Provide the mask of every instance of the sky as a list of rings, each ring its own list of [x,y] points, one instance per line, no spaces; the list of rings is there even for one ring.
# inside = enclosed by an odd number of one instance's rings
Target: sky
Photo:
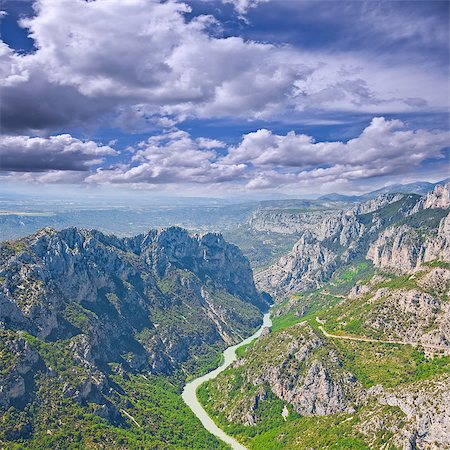
[[[421,180],[435,182],[450,176],[449,93],[449,1],[202,0],[43,0],[29,1],[1,1],[0,84],[0,182],[10,192],[71,192],[76,196],[86,192],[137,192],[152,195],[229,197],[247,195],[269,196],[277,193],[297,196],[335,192],[357,194],[395,183],[405,183]]]

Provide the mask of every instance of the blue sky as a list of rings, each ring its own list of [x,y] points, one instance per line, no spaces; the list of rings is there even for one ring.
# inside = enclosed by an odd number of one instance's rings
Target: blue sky
[[[393,183],[420,180],[436,181],[449,176],[449,3],[445,1],[398,1],[202,0],[183,1],[133,0],[106,0],[2,1],[2,33],[0,73],[2,85],[0,159],[0,177],[9,188],[36,190],[36,186],[70,189],[143,190],[150,194],[187,195],[270,195],[274,192],[298,195],[332,192],[359,193]]]

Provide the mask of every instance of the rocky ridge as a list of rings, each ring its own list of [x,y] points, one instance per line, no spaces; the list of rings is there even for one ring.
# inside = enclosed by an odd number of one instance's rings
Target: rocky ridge
[[[0,375],[0,405],[7,409],[9,405],[22,405],[32,398],[35,376],[53,376],[54,369],[44,366],[39,354],[21,335],[25,332],[35,342],[56,347],[54,351],[64,351],[81,373],[74,379],[63,382],[61,394],[82,401],[89,401],[108,406],[104,395],[112,386],[104,372],[105,364],[116,363],[126,371],[168,375],[181,370],[193,370],[193,356],[204,355],[205,361],[221,348],[237,341],[257,327],[267,305],[255,288],[249,263],[236,246],[227,243],[220,235],[207,233],[191,235],[179,228],[156,230],[131,238],[119,238],[91,230],[67,229],[60,232],[47,228],[25,239],[0,244],[0,319],[2,338],[6,346],[3,350],[16,362]]]
[[[291,251],[272,266],[255,274],[255,279],[259,288],[269,292],[277,297],[281,297],[300,290],[316,288],[329,279],[338,266],[349,263],[358,258],[364,258],[369,243],[381,230],[398,217],[403,217],[416,203],[420,197],[412,195],[385,194],[375,199],[369,200],[346,211],[342,211],[328,216],[321,222],[315,224],[314,231],[305,231]]]
[[[425,229],[419,226],[414,227],[406,223],[400,226],[391,226],[384,230],[370,246],[366,257],[373,261],[374,267],[387,268],[401,272],[406,272],[410,270],[419,268],[424,262],[435,260],[450,261],[450,214],[448,210],[450,203],[449,193],[450,183],[443,186],[438,186],[414,207],[417,215],[424,210],[440,209],[445,215],[440,221],[436,230]],[[411,215],[411,220],[415,217]]]
[[[287,404],[291,405],[293,411],[304,416],[322,416],[346,411],[353,412],[352,401],[356,396],[358,385],[352,374],[341,370],[341,362],[337,353],[327,346],[325,341],[305,322],[276,333],[276,338],[270,333],[265,336],[261,336],[243,358],[236,363],[231,376],[224,373],[209,388],[209,394],[215,403],[215,407],[223,410],[229,422],[241,423],[247,426],[254,426],[260,419],[260,407],[271,395]],[[241,391],[250,394],[242,396],[237,393]],[[261,358],[262,353],[265,357]]]

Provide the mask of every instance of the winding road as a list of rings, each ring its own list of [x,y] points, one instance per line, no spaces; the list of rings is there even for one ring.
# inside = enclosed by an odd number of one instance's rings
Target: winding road
[[[258,331],[238,344],[227,348],[223,353],[223,362],[218,368],[206,374],[187,383],[183,390],[182,397],[184,401],[199,419],[205,428],[211,433],[223,441],[231,446],[233,450],[246,450],[246,447],[241,444],[218,427],[202,406],[197,397],[197,390],[200,385],[209,380],[216,378],[222,372],[228,368],[233,362],[237,360],[236,350],[242,346],[248,344],[261,335],[262,332],[265,327],[271,327],[272,323],[270,317],[270,313],[266,313],[263,318],[263,323]]]
[[[431,349],[436,350],[440,350],[449,351],[450,348],[446,346],[442,346],[411,341],[393,340],[386,340],[370,338],[354,336],[344,335],[339,335],[328,333],[324,328],[325,321],[320,319],[316,316],[316,321],[320,324],[319,328],[325,336],[329,338],[336,339],[356,341],[373,343],[392,344],[397,344],[415,346],[415,347],[420,346]]]

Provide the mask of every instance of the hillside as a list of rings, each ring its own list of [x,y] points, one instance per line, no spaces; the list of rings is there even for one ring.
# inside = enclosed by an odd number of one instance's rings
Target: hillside
[[[450,447],[450,418],[447,406],[450,399],[450,310],[449,205],[441,197],[447,198],[448,188],[439,186],[425,198],[406,196],[373,210],[365,203],[353,208],[352,223],[364,225],[364,234],[356,233],[346,244],[366,253],[346,263],[338,255],[327,279],[320,271],[326,261],[317,260],[317,272],[296,271],[296,264],[284,265],[280,283],[273,291],[278,295],[272,314],[273,328],[244,350],[234,366],[200,389],[199,396],[205,407],[226,432],[237,438],[250,449],[308,449],[312,448],[399,449],[441,449]],[[301,238],[302,253],[295,246],[290,257],[311,262],[321,242]],[[317,288],[305,288],[304,278],[315,280]],[[341,222],[337,229],[348,237]]]
[[[1,421],[0,446],[13,442],[20,443],[19,448],[56,448],[64,442],[73,442],[73,448],[103,448],[104,442],[116,448],[140,448],[139,442],[145,442],[146,448],[167,448],[187,441],[194,448],[208,448],[219,443],[203,429],[181,400],[179,393],[185,379],[218,363],[219,350],[251,333],[259,324],[267,305],[255,288],[249,263],[239,250],[216,234],[190,235],[180,228],[170,228],[122,239],[92,230],[72,229],[60,231],[45,229],[25,239],[0,244],[0,294],[1,352],[0,393]]]
[[[382,447],[404,449],[410,443],[419,449],[441,449],[450,446],[448,405],[450,388],[450,331],[449,314],[450,270],[446,264],[434,261],[408,277],[376,272],[354,287],[345,295],[339,293],[338,285],[329,284],[321,289],[275,307],[273,331],[260,338],[246,350],[233,367],[200,389],[200,397],[209,412],[227,432],[238,438],[250,449],[310,449],[313,444],[325,449],[333,444],[339,448],[378,449]]]

